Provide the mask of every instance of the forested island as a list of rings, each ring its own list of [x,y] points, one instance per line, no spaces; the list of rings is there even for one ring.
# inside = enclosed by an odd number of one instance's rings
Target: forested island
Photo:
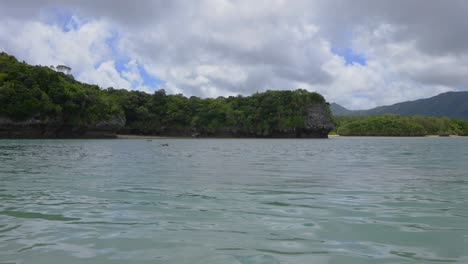
[[[116,133],[147,135],[209,137],[326,137],[334,127],[328,104],[320,94],[299,89],[294,91],[268,91],[247,96],[236,96],[212,98],[186,97],[180,94],[170,95],[163,90],[159,90],[152,94],[139,91],[130,91],[112,88],[102,89],[95,85],[86,84],[75,80],[72,75],[68,74],[69,68],[63,65],[59,67],[47,66],[31,66],[5,53],[0,53],[0,138],[41,138],[114,137]]]
[[[446,92],[432,97],[411,101],[407,101],[385,106],[381,106],[366,110],[349,110],[334,102],[330,106],[332,113],[335,117],[335,123],[337,127],[332,133],[347,136],[414,136],[437,135],[449,135],[468,136],[468,92],[458,91],[460,92]]]
[[[187,97],[181,94],[167,94],[163,89],[150,94],[145,92],[111,88],[103,89],[97,86],[76,81],[69,73],[70,68],[66,66],[31,66],[5,53],[0,53],[0,138],[92,138],[115,137],[117,133],[138,135],[201,137],[327,137],[329,132],[343,136],[405,136],[450,135],[468,136],[468,120],[456,119],[444,117],[405,116],[393,114],[362,116],[332,116],[328,104],[320,94],[303,90],[268,91],[247,96],[234,96],[213,98]]]
[[[405,116],[416,116],[447,117],[457,119],[463,119],[468,120],[468,91],[451,91],[432,96],[432,97],[409,101],[400,102],[392,105],[386,105],[364,110],[350,110],[336,103],[331,103],[330,108],[334,116],[372,116],[388,114],[395,114]]]
[[[384,114],[386,115],[364,116],[335,116],[334,120],[337,128],[332,132],[342,136],[415,136],[438,135],[446,136],[451,135],[468,136],[468,120],[456,119],[445,117],[404,116],[393,114]]]

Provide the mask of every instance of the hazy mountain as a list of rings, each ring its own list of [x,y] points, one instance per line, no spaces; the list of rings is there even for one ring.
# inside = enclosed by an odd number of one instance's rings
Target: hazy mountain
[[[330,105],[330,109],[334,115],[340,116],[353,115],[353,111],[354,112],[356,111],[349,110],[342,106],[336,103],[331,103]]]
[[[430,98],[403,102],[387,106],[382,106],[366,110],[349,110],[335,103],[330,104],[331,111],[335,115],[374,115],[389,114],[412,115],[435,116],[445,116],[453,118],[468,119],[468,92],[446,92]]]

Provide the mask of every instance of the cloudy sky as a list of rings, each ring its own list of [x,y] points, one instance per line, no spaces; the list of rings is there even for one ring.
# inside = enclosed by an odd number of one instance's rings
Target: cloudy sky
[[[468,89],[468,0],[390,0],[386,1],[364,0],[296,0],[242,1],[224,0],[170,1],[86,0],[80,1],[56,0],[0,1],[0,49],[32,64],[51,65],[65,64],[73,68],[72,73],[78,80],[108,87],[143,90],[150,92],[163,88],[168,92],[207,97],[248,94],[269,89],[305,89],[321,92],[329,102],[337,102],[351,109],[361,109],[432,96],[442,92]]]

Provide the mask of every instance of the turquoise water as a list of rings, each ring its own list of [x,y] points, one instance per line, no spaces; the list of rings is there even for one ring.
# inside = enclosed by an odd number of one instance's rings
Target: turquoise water
[[[0,263],[347,263],[468,263],[468,140],[461,138],[336,138],[327,140],[277,139],[163,139],[150,141],[142,140],[0,140]]]

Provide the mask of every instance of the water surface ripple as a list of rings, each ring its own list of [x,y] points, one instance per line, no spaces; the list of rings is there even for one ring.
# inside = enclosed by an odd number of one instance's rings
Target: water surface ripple
[[[142,140],[0,140],[0,263],[292,263],[468,263],[468,140],[453,138],[336,138],[327,140],[277,139],[163,139],[150,141]]]

